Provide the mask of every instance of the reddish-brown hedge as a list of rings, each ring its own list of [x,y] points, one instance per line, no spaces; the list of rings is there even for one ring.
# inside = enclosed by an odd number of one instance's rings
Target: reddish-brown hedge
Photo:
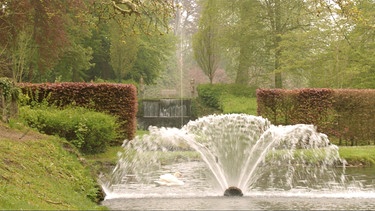
[[[274,124],[313,124],[317,126],[318,130],[329,135],[333,135],[339,138],[340,142],[344,140],[351,145],[361,145],[368,144],[372,141],[375,141],[375,133],[372,126],[375,125],[375,90],[363,89],[296,89],[292,90],[276,89],[257,89],[258,114],[268,119]]]
[[[97,111],[104,112],[115,115],[119,118],[123,130],[121,131],[124,136],[123,138],[130,139],[134,138],[136,130],[136,115],[138,107],[136,86],[129,84],[97,83],[81,83],[66,82],[62,83],[46,83],[38,84],[24,83],[18,84],[24,94],[28,94],[32,100],[41,101],[44,99],[50,103],[62,107],[70,105],[75,105],[93,109]]]

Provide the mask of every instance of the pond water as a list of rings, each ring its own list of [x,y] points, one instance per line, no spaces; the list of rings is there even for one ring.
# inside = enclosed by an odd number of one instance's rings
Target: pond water
[[[155,172],[154,178],[163,173],[172,172],[178,169],[182,170],[183,176],[184,186],[177,186],[169,187],[150,184],[127,183],[126,185],[119,185],[111,192],[107,195],[106,199],[102,204],[112,210],[298,210],[375,210],[375,168],[359,168],[355,167],[345,169],[346,183],[349,185],[345,188],[329,189],[309,189],[296,187],[290,190],[278,190],[274,188],[264,188],[262,184],[257,184],[251,189],[244,193],[244,197],[224,197],[222,191],[215,189],[210,180],[208,172],[203,162],[189,162],[165,166],[161,171]]]

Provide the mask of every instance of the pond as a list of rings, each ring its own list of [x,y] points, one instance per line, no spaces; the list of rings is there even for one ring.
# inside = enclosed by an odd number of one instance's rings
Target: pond
[[[103,204],[111,209],[132,210],[292,210],[298,209],[307,210],[315,209],[324,210],[375,210],[375,168],[344,168],[346,161],[340,158],[337,146],[330,143],[326,135],[318,132],[314,126],[302,124],[282,126],[272,125],[268,120],[261,117],[242,114],[227,114],[206,116],[190,122],[180,129],[150,127],[150,134],[133,139],[130,145],[124,145],[124,152],[119,154],[119,160],[112,173],[103,179],[103,188],[107,195]],[[238,190],[243,197],[234,196],[228,197],[222,195],[232,188]],[[183,177],[173,177],[172,173],[176,172]],[[168,175],[168,181],[163,179],[162,175]]]
[[[102,204],[113,210],[375,210],[375,168],[347,168],[345,172],[348,182],[352,184],[352,187],[346,189],[330,190],[321,189],[317,190],[300,189],[296,188],[292,190],[271,190],[273,188],[258,190],[263,184],[259,184],[252,190],[248,190],[243,197],[223,197],[221,191],[212,189],[213,187],[203,178],[204,164],[199,162],[190,162],[184,172],[184,186],[176,186],[172,187],[158,186],[154,184],[144,185],[136,184],[119,186],[117,190],[105,200]],[[181,168],[181,164],[166,167],[165,172]],[[163,172],[154,172],[157,174]]]

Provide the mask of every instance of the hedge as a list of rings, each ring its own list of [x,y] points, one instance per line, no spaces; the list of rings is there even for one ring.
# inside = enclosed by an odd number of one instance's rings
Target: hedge
[[[104,152],[111,142],[117,138],[117,128],[116,117],[100,112],[91,111],[91,110],[80,107],[61,109],[50,107],[46,108],[42,107],[38,107],[22,106],[20,109],[20,116],[30,127],[38,129],[41,132],[50,135],[57,135],[66,139],[82,152],[88,154]]]
[[[370,144],[373,140],[375,145],[375,133],[372,127],[375,125],[375,90],[369,89],[296,89],[292,90],[276,89],[258,89],[257,92],[258,115],[268,118],[273,124],[313,124],[317,126],[318,130],[327,134],[335,136],[340,140],[341,145],[343,140],[352,145],[363,145]]]
[[[138,107],[136,86],[129,84],[97,83],[85,83],[81,82],[77,83],[71,82],[65,82],[63,83],[43,83],[39,84],[23,83],[18,84],[24,94],[26,94],[30,99],[30,103],[33,101],[41,102],[46,99],[49,103],[60,107],[64,107],[74,105],[92,109],[96,111],[108,113],[114,115],[119,119],[121,126],[121,132],[122,138],[129,139],[129,140],[134,138],[136,130],[136,115]]]

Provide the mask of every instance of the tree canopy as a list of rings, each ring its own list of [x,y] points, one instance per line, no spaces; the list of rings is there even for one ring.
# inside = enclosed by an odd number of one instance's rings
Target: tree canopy
[[[375,88],[375,64],[374,60],[375,34],[375,2],[367,0],[313,0],[309,1],[293,0],[105,0],[19,0],[15,1],[0,0],[0,75],[12,78],[18,82],[90,81],[139,82],[142,78],[146,85],[161,83],[169,87],[178,87],[177,83],[181,83],[181,89],[189,89],[191,78],[198,82],[206,81],[214,83],[216,77],[222,77],[222,82],[229,82],[256,87],[293,88],[306,87],[355,88]],[[191,77],[187,80],[177,79]],[[195,70],[203,72],[198,74]]]
[[[10,1],[2,0],[0,4],[0,74],[12,78],[17,81],[39,82],[50,81],[86,81],[100,78],[117,81],[132,79],[134,75],[146,74],[147,82],[152,82],[164,66],[161,58],[159,64],[152,67],[156,67],[148,72],[129,75],[131,71],[138,71],[134,68],[135,61],[147,63],[139,55],[139,49],[150,55],[147,59],[160,56],[160,52],[166,55],[172,54],[168,50],[173,52],[173,47],[155,46],[163,39],[170,41],[170,37],[164,36],[170,29],[170,22],[173,17],[175,6],[174,1],[156,0],[151,1],[125,0],[74,0],[58,1],[28,0]],[[163,47],[166,51],[156,51],[143,46]],[[142,35],[147,35],[154,38],[147,39]]]
[[[337,0],[333,1],[317,0],[310,1],[290,0],[252,0],[230,1],[219,0],[215,20],[220,27],[218,32],[220,39],[216,41],[219,46],[224,59],[221,64],[228,74],[232,75],[236,83],[241,84],[257,86],[281,88],[308,87],[331,87],[335,88],[352,87],[374,87],[374,68],[372,47],[374,43],[374,23],[375,2],[366,0]],[[197,33],[204,33],[201,27]],[[211,0],[201,0],[206,3]],[[200,21],[204,21],[203,16]]]

